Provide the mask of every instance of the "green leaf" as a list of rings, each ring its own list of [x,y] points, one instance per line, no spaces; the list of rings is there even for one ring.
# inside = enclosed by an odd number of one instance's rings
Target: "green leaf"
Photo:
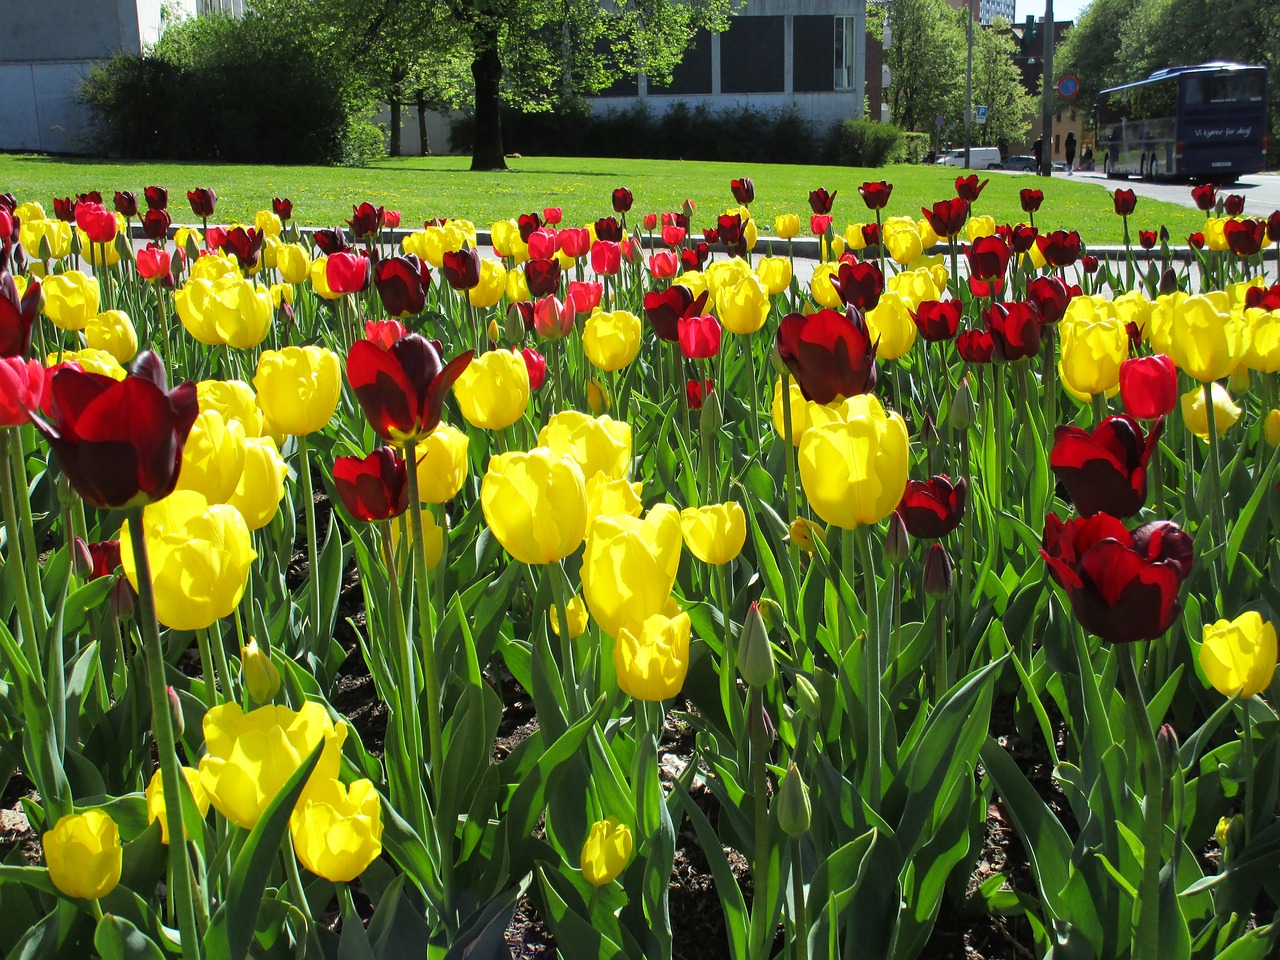
[[[104,960],[164,960],[164,954],[157,945],[128,920],[108,914],[103,916],[98,922],[94,936],[94,947]]]
[[[626,956],[619,945],[571,908],[553,881],[554,874],[550,874],[543,866],[538,866],[537,873],[548,911],[547,918],[555,935],[560,954],[570,960],[625,960]]]
[[[677,783],[672,790],[693,825],[703,852],[712,873],[723,912],[731,960],[746,960],[749,956],[749,917],[741,889],[729,865],[722,841],[702,811],[692,799],[683,784]]]

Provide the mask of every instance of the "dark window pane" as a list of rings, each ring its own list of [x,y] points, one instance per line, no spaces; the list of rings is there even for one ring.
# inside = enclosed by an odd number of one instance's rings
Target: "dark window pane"
[[[741,16],[733,19],[729,30],[722,34],[720,42],[721,90],[726,93],[784,92],[784,16]]]
[[[638,76],[634,73],[614,75],[612,82],[604,89],[594,95],[605,97],[629,97],[638,95]],[[608,60],[610,53],[608,41],[602,38],[597,38],[593,45],[596,56],[601,60]]]
[[[699,30],[690,48],[686,51],[680,64],[675,68],[669,85],[659,86],[650,80],[648,90],[653,93],[679,95],[708,94],[712,93],[711,50],[711,36],[708,30]]]
[[[830,16],[794,16],[793,21],[793,88],[795,92],[817,92],[832,91],[834,87],[834,18]]]

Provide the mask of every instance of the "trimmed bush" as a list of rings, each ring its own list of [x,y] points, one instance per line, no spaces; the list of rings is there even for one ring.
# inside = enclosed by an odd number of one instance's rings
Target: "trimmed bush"
[[[848,119],[839,124],[837,147],[837,162],[843,165],[863,167],[878,167],[901,160],[905,152],[903,133],[900,128],[892,124],[860,119]]]

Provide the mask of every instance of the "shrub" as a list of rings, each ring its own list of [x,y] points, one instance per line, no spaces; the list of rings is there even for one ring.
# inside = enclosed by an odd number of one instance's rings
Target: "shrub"
[[[924,158],[931,149],[931,136],[927,133],[907,132],[902,133],[902,155],[899,159],[899,162],[915,164],[923,162]]]
[[[866,167],[879,167],[903,159],[905,148],[902,130],[895,125],[862,119],[847,119],[839,125],[837,139],[837,163],[844,165]]]

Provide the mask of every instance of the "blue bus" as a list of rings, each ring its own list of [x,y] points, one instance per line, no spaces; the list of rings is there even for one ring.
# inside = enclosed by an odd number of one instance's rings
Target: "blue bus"
[[[1163,69],[1140,81],[1104,90],[1099,94],[1093,117],[1097,138],[1095,160],[1109,177],[1137,176],[1146,179],[1159,178],[1212,181],[1221,185],[1265,169],[1268,112],[1266,67],[1224,62],[1214,62],[1198,65]]]

